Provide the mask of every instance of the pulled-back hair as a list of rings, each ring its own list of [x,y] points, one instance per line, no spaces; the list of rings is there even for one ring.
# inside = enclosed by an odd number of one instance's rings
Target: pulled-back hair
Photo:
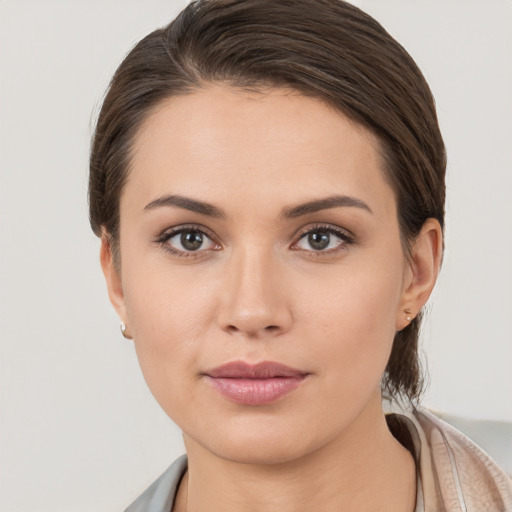
[[[100,112],[91,148],[89,194],[91,228],[99,236],[109,236],[115,260],[120,265],[119,242],[119,202],[129,169],[134,136],[149,113],[169,97],[193,92],[215,82],[248,89],[286,87],[321,100],[377,135],[385,167],[385,177],[395,193],[402,244],[406,253],[427,218],[436,218],[444,227],[445,177],[446,156],[431,92],[421,72],[404,48],[389,35],[378,22],[354,6],[340,0],[200,0],[192,3],[168,26],[150,33],[135,46],[120,65],[111,82]],[[418,397],[423,386],[418,358],[418,338],[421,312],[401,331],[397,332],[382,384],[385,393],[392,396]]]

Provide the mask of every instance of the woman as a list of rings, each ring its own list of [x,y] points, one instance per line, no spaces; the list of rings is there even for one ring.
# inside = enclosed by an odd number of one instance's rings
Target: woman
[[[167,27],[149,34],[130,52],[114,76],[100,114],[91,152],[90,209],[92,229],[101,239],[101,261],[111,301],[120,317],[123,336],[132,338],[148,386],[166,413],[182,428],[187,452],[127,511],[334,510],[373,511],[512,510],[512,485],[503,471],[468,439],[415,405],[422,389],[416,345],[422,310],[436,282],[443,250],[445,151],[430,90],[410,56],[375,21],[356,8],[338,0],[206,0],[191,4]],[[382,396],[407,403],[400,412],[384,415]]]

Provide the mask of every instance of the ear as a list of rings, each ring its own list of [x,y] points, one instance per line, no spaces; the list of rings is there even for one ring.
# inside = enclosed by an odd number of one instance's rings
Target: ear
[[[443,245],[442,228],[436,219],[428,218],[425,222],[418,236],[413,242],[404,275],[404,281],[400,305],[398,313],[396,327],[398,331],[406,327],[426,303],[430,296],[437,279],[442,259]]]
[[[119,316],[121,321],[126,324],[127,320],[126,307],[120,272],[114,261],[110,238],[107,233],[103,233],[101,238],[100,259],[102,269],[104,274],[111,303]]]

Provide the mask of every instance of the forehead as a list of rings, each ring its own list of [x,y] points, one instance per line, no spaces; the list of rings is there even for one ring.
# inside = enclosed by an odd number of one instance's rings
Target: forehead
[[[213,86],[185,95],[172,97],[159,104],[141,126],[135,138],[127,187],[137,191],[137,196],[150,200],[163,193],[176,193],[227,200],[235,194],[247,193],[251,198],[261,194],[267,201],[288,202],[309,197],[336,193],[352,195],[391,198],[394,208],[394,198],[383,174],[378,141],[370,132],[319,100],[285,89],[275,89],[258,92],[249,92],[221,86]]]

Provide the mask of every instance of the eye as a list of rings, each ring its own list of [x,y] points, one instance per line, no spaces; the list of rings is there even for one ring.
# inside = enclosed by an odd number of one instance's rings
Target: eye
[[[342,249],[353,242],[351,237],[340,229],[329,227],[320,226],[308,230],[302,234],[297,242],[291,248],[315,252],[334,252]]]
[[[209,250],[215,250],[221,247],[216,243],[202,230],[195,227],[180,227],[182,228],[173,229],[164,233],[160,238],[159,241],[165,249],[176,255],[182,256],[186,256],[190,253],[197,253]]]

